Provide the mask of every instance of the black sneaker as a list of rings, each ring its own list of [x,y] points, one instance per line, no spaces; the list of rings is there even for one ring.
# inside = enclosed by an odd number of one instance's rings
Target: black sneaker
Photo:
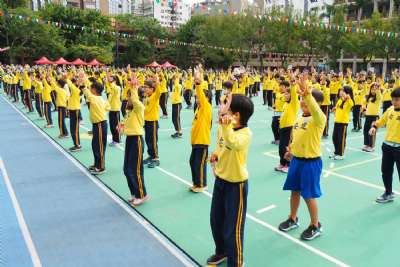
[[[227,256],[223,255],[214,255],[210,256],[207,260],[207,264],[210,265],[218,265],[222,263],[227,260]]]
[[[175,139],[179,137],[179,134],[177,133],[175,133],[170,136]]]
[[[68,149],[70,150],[68,151],[72,152],[76,152],[81,150],[81,146],[75,146]]]
[[[279,226],[279,230],[286,232],[290,231],[291,230],[295,229],[299,227],[298,218],[296,218],[296,221],[290,218],[280,224]]]
[[[392,193],[389,194],[385,192],[385,193],[381,195],[381,196],[376,199],[376,202],[379,203],[386,203],[393,202],[394,198],[394,194]]]
[[[147,167],[150,168],[154,168],[160,165],[160,161],[157,159],[153,159],[155,160],[152,160],[149,162]]]
[[[147,157],[143,162],[143,164],[147,164],[146,165],[150,163],[152,159],[149,157]]]
[[[319,222],[317,227],[313,225],[309,226],[301,235],[301,239],[309,241],[314,239],[318,237],[322,234],[322,226]]]
[[[105,169],[104,168],[98,169],[99,168],[95,168],[89,172],[91,172],[91,174],[98,175],[105,173]]]
[[[92,165],[88,167],[89,172],[90,171],[94,171],[96,167],[94,166],[96,165]]]

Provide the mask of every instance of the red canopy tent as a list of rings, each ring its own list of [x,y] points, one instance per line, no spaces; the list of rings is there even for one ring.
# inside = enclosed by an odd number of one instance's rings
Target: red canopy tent
[[[54,64],[61,65],[71,65],[71,62],[70,62],[66,60],[62,57],[60,58],[56,61],[55,60]]]
[[[172,64],[167,61],[165,63],[160,66],[163,68],[178,68],[176,66]]]
[[[41,65],[49,65],[54,64],[54,62],[50,60],[45,57],[44,57],[40,58],[41,59],[35,61],[36,64]]]
[[[101,63],[95,59],[93,59],[93,60],[87,63],[87,65],[92,66],[100,66],[105,65]]]
[[[147,65],[146,66],[146,67],[155,68],[160,67],[160,65],[155,61],[153,61],[153,62]]]
[[[76,59],[70,63],[73,65],[87,65],[87,62],[84,61],[79,58]]]

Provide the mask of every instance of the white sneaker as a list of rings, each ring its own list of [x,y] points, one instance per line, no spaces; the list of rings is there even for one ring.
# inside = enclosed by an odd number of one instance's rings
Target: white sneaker
[[[373,152],[376,150],[372,147],[367,147],[366,150],[363,151],[367,152]]]
[[[364,145],[366,146],[363,146],[362,151],[367,151],[368,146]]]
[[[275,169],[275,171],[282,171],[282,168],[286,167],[282,165],[279,165],[273,169]]]
[[[334,156],[334,160],[344,160],[344,156],[336,155]]]
[[[149,200],[150,198],[149,196],[145,196],[145,197],[140,199],[136,198],[131,201],[130,202],[131,205],[134,206],[138,206],[142,205],[145,201]]]

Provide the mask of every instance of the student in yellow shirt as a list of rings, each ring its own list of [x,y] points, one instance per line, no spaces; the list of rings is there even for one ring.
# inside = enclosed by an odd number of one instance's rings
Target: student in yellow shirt
[[[92,148],[94,159],[94,165],[90,166],[89,169],[90,172],[97,175],[105,172],[105,155],[107,143],[107,131],[108,129],[107,124],[106,113],[110,108],[108,101],[105,101],[102,96],[102,93],[104,89],[103,85],[96,81],[93,80],[91,81],[90,90],[86,87],[83,91],[84,94],[90,102],[90,119],[92,123]]]
[[[50,80],[50,81],[53,88],[56,93],[56,104],[58,112],[58,121],[59,129],[60,133],[59,138],[65,138],[69,137],[69,134],[67,129],[66,126],[65,120],[66,116],[66,112],[68,97],[69,97],[68,92],[63,88],[66,84],[65,80],[59,79],[61,80],[56,81],[54,79]]]
[[[324,99],[320,107],[321,107],[321,109],[325,115],[326,119],[325,127],[323,133],[323,137],[326,138],[328,137],[329,133],[329,127],[330,107],[330,89],[329,85],[330,81],[325,78],[327,77],[323,76],[320,80],[320,87],[323,94]]]
[[[392,190],[393,174],[394,165],[396,164],[398,173],[400,176],[400,87],[393,90],[391,94],[393,106],[387,109],[387,110],[380,119],[373,123],[370,133],[373,137],[376,133],[377,129],[386,126],[387,129],[385,139],[382,145],[382,162],[381,167],[383,183],[385,187],[385,192],[381,196],[376,199],[376,202],[381,203],[385,203],[392,202],[394,198],[394,194]]]
[[[347,133],[347,129],[350,119],[350,112],[354,105],[354,100],[352,88],[348,86],[344,86],[339,92],[339,98],[333,111],[335,112],[335,120],[333,134],[332,138],[335,149],[334,154],[329,156],[335,160],[343,160],[344,156],[346,141]]]
[[[339,90],[342,86],[342,82],[340,77],[336,74],[333,74],[333,75],[330,82],[330,93],[331,109],[336,106]]]
[[[172,111],[172,121],[176,132],[170,136],[173,138],[181,138],[182,136],[182,132],[180,116],[181,111],[182,107],[182,87],[180,83],[179,77],[176,73],[173,79],[173,87],[171,95]]]
[[[279,123],[279,150],[280,160],[279,165],[274,169],[279,172],[287,173],[289,169],[290,162],[285,159],[284,156],[291,139],[293,126],[295,122],[300,106],[299,99],[297,93],[297,84],[291,84],[287,81],[281,81],[280,85],[281,91],[284,95],[285,99],[285,103],[283,111]]]
[[[109,117],[109,121],[110,129],[112,136],[112,141],[109,146],[115,146],[121,142],[120,139],[120,135],[117,129],[117,127],[120,121],[121,98],[121,84],[120,80],[118,76],[112,76],[112,78],[110,74],[108,74],[107,78],[110,85],[108,96],[108,102],[110,106]]]
[[[273,105],[273,115],[271,124],[271,128],[273,133],[274,139],[271,143],[272,144],[279,145],[280,139],[279,131],[280,119],[283,112],[283,108],[286,102],[285,97],[281,92],[277,91],[277,92],[273,94],[274,98]]]
[[[40,118],[40,119],[44,119],[43,104],[43,99],[42,95],[43,91],[43,83],[41,82],[40,75],[39,73],[35,73],[33,77],[34,77],[33,83],[35,96],[35,107],[37,111]]]
[[[186,75],[184,83],[184,91],[183,93],[184,99],[186,103],[186,109],[191,109],[192,107],[192,102],[191,102],[193,87],[193,78],[192,73],[190,70],[189,73]]]
[[[221,94],[223,87],[223,83],[222,79],[221,74],[217,74],[215,81],[215,100],[216,106],[219,106],[220,104]]]
[[[24,71],[23,78],[23,85],[24,99],[24,103],[27,108],[29,113],[35,111],[33,110],[31,93],[32,85],[32,78],[30,74],[27,69]]]
[[[43,89],[43,94],[44,108],[44,112],[47,123],[44,127],[45,128],[51,128],[55,126],[53,126],[52,113],[52,109],[51,111],[52,103],[52,99],[51,94],[52,90],[53,90],[51,86],[48,82],[45,77],[42,77]]]
[[[69,112],[70,118],[69,120],[70,124],[70,131],[74,146],[70,148],[69,149],[70,152],[76,152],[81,150],[80,140],[79,121],[80,105],[81,95],[81,91],[76,84],[78,82],[77,81],[74,77],[72,80],[68,79],[66,81],[68,85],[68,87],[70,91],[70,96],[68,100],[68,105],[67,107]]]
[[[195,193],[199,193],[203,191],[207,188],[207,165],[206,163],[208,155],[208,148],[210,144],[210,139],[212,123],[212,107],[210,101],[210,95],[209,90],[203,89],[201,80],[202,76],[202,71],[200,66],[195,72],[195,80],[196,98],[197,106],[192,124],[191,135],[191,141],[192,149],[190,157],[190,165],[191,169],[193,186],[189,189]]]
[[[373,83],[369,93],[366,97],[366,105],[363,109],[365,110],[365,122],[363,131],[364,137],[364,147],[361,149],[366,152],[373,152],[375,145],[375,136],[369,135],[369,131],[372,126],[372,123],[379,118],[379,114],[382,96],[381,93],[381,89],[379,83]]]
[[[145,130],[145,140],[147,148],[148,157],[144,160],[144,164],[145,164],[150,168],[154,168],[160,165],[158,154],[158,141],[159,115],[160,99],[161,91],[160,89],[161,85],[157,75],[150,79],[146,80],[144,85],[145,93],[145,116],[144,114],[145,122],[144,126]]]
[[[357,82],[359,83],[355,83],[353,88],[354,98],[354,106],[352,110],[353,120],[353,127],[352,132],[359,132],[362,128],[361,113],[362,105],[364,100],[365,94],[364,85],[365,81],[361,79]]]
[[[160,92],[161,94],[159,100],[159,105],[161,108],[163,114],[161,118],[163,119],[167,119],[168,118],[168,114],[167,107],[168,97],[167,80],[164,73],[161,71],[159,72],[158,72],[160,84]]]
[[[143,131],[144,123],[144,110],[145,108],[142,102],[144,98],[144,89],[138,89],[135,87],[130,90],[127,94],[127,113],[124,119],[120,124],[118,128],[121,133],[122,134],[126,135],[124,164],[123,168],[131,195],[132,199],[128,202],[133,206],[139,206],[149,199],[144,181],[143,157],[144,147],[144,142],[143,138],[144,130]]]
[[[211,228],[215,246],[215,253],[207,259],[207,265],[217,265],[227,260],[227,266],[243,266],[243,248],[244,230],[247,206],[248,180],[249,176],[247,168],[247,164],[248,152],[252,137],[252,133],[248,126],[248,122],[254,111],[254,106],[250,99],[243,95],[232,94],[228,103],[228,109],[226,114],[220,114],[219,122],[222,128],[223,146],[212,154],[210,158],[210,162],[215,165],[215,181],[212,199],[210,216]]]
[[[286,232],[295,229],[299,227],[299,221],[297,214],[300,203],[300,199],[302,196],[308,207],[311,221],[308,228],[300,235],[303,240],[312,240],[321,235],[322,231],[322,227],[318,217],[317,199],[322,195],[320,187],[320,179],[322,171],[321,148],[321,139],[326,121],[325,116],[319,106],[323,101],[323,95],[321,91],[317,90],[312,90],[307,84],[307,76],[301,77],[299,93],[302,98],[301,102],[302,116],[297,119],[293,131],[293,138],[285,157],[291,160],[290,168],[283,189],[291,191],[290,206],[290,214],[288,219],[279,225],[280,230]]]
[[[395,87],[395,80],[391,79],[388,83],[387,88],[384,88],[382,99],[383,103],[382,104],[383,113],[385,113],[387,109],[391,106],[392,106],[391,95],[391,94]]]

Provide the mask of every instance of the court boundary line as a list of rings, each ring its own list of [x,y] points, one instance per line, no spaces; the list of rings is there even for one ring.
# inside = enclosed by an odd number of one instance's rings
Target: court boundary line
[[[11,103],[2,95],[1,95],[3,99],[27,121],[59,151],[85,175],[119,206],[124,210],[137,222],[166,249],[185,266],[202,266],[200,264],[182,249],[178,246],[149,221],[134,208],[127,205],[125,201],[119,197],[119,195],[106,185],[98,178],[89,173],[87,169],[76,159],[71,155],[65,151],[63,147],[54,140],[45,132],[35,124],[21,111]],[[38,267],[42,266],[34,266]]]
[[[10,198],[15,212],[19,227],[23,236],[26,245],[29,252],[32,263],[34,267],[42,267],[42,263],[38,254],[30,232],[25,220],[23,213],[16,195],[11,182],[6,168],[3,160],[0,156],[0,169]]]
[[[351,266],[330,255],[314,247],[309,245],[302,241],[286,233],[281,231],[272,225],[264,221],[263,221],[248,213],[246,213],[246,217],[255,222],[277,234],[308,250],[330,262],[335,264],[341,267],[349,267]],[[28,121],[52,143],[69,159],[80,169],[92,180],[94,179],[80,163],[76,163],[77,160],[71,155],[66,152],[61,146],[46,133],[43,131],[28,118],[23,114],[23,117]],[[180,177],[160,167],[155,167],[157,169],[171,177],[172,177],[184,184],[191,186],[193,184]],[[94,180],[95,181],[108,189],[113,198],[119,196],[100,181]],[[207,191],[203,191],[202,193],[212,199],[212,194]],[[7,100],[6,101],[15,109],[22,114],[22,113]],[[124,148],[118,144],[117,147],[124,152]],[[130,209],[124,205],[124,209]]]
[[[363,185],[367,187],[378,189],[382,191],[383,191],[386,189],[382,186],[381,186],[368,182],[361,180],[357,178],[341,174],[335,172],[335,168],[331,169],[324,169],[321,171],[325,174],[327,174],[335,176],[339,178],[353,182],[353,183]],[[263,152],[263,155],[278,159],[279,159],[279,156],[272,154],[269,152]],[[394,193],[398,195],[400,195],[400,192],[395,190],[393,190]],[[342,167],[340,170],[343,169]]]

